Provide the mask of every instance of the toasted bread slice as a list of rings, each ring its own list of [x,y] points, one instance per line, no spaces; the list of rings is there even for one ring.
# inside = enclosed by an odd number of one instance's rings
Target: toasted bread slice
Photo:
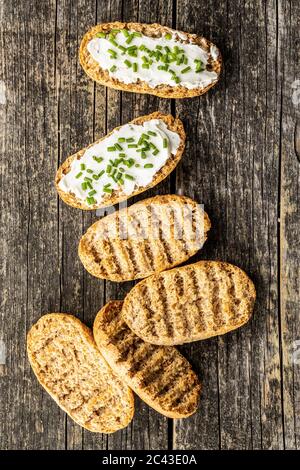
[[[173,195],[164,195],[147,199],[105,217],[93,224],[82,237],[79,244],[79,256],[87,271],[96,277],[118,282],[142,278],[180,264],[196,253],[203,246],[210,228],[210,221],[207,215],[197,203],[191,199],[183,196]]]
[[[92,432],[107,433],[112,433],[127,426],[133,417],[134,411],[134,401],[132,391],[118,379],[98,350],[94,341],[91,331],[74,316],[63,314],[46,314],[31,329],[28,334],[27,345],[27,350],[30,363],[39,382],[57,403],[76,423]]]
[[[197,263],[156,274],[138,283],[126,296],[122,310],[123,318],[131,329],[146,342],[162,345],[176,345],[201,340],[226,333],[239,327],[248,321],[251,316],[256,295],[254,285],[247,275],[239,268],[228,263],[216,261],[201,261]]]
[[[220,52],[214,44],[200,36],[175,30],[159,24],[147,24],[115,22],[100,24],[92,28],[86,33],[81,42],[79,54],[80,63],[88,76],[102,85],[116,89],[131,92],[152,94],[164,98],[182,98],[198,96],[204,94],[218,82],[222,67],[222,60]],[[114,50],[115,57],[107,67],[101,67],[97,59],[89,50],[89,43],[99,36],[113,35],[118,42],[121,38],[114,36],[114,32],[125,30],[143,35],[144,39],[154,38],[160,42],[165,36],[172,41],[165,41],[173,48],[181,49],[187,45],[199,46],[205,58],[202,58],[201,73],[197,74],[197,80],[191,88],[186,81],[185,72],[181,73],[187,66],[183,64],[177,68],[178,64],[173,59],[169,66],[170,72],[176,71],[180,83],[169,81],[168,73],[164,74],[166,84],[163,79],[157,82],[157,77],[161,72],[157,67],[163,64],[162,59],[153,59],[150,49],[143,50],[137,49],[138,54],[133,58],[124,51],[123,55],[118,48],[118,44],[109,45],[109,50]],[[127,69],[122,65],[125,60],[132,71],[129,58],[131,62],[136,62],[139,68],[137,78],[127,84],[124,78]],[[147,55],[148,50],[150,54],[148,70],[143,74],[143,65],[140,60]],[[195,65],[191,57],[189,69]],[[158,45],[161,49],[165,50],[166,45]],[[129,47],[137,41],[132,40]],[[125,41],[125,49],[129,50]],[[152,52],[156,45],[152,44]],[[103,48],[99,46],[102,54]],[[148,81],[150,76],[152,80]]]
[[[122,318],[121,313],[122,301],[111,301],[102,308],[95,319],[93,330],[95,340],[99,349],[109,364],[119,377],[125,382],[150,406],[165,416],[173,418],[181,418],[188,417],[196,411],[198,405],[200,390],[200,384],[188,361],[173,346],[157,346],[146,343],[131,331]]]
[[[142,125],[147,122],[153,120],[157,120],[161,121],[166,125],[168,130],[174,132],[179,138],[179,144],[175,154],[170,152],[168,158],[165,163],[155,174],[151,182],[145,186],[141,185],[136,185],[135,189],[129,194],[124,193],[121,186],[104,195],[99,203],[89,203],[75,195],[73,191],[66,191],[61,188],[61,181],[71,170],[72,163],[76,160],[81,160],[87,151],[96,145],[100,143],[124,127],[120,125],[107,135],[93,143],[87,147],[68,157],[58,169],[55,179],[55,184],[58,194],[64,202],[73,207],[85,210],[91,210],[112,205],[119,203],[145,191],[150,188],[156,185],[167,177],[174,169],[180,160],[185,147],[185,132],[181,120],[170,115],[163,114],[159,112],[155,112],[149,115],[138,117],[127,124]],[[93,184],[92,176],[98,176],[89,174],[90,179]],[[147,164],[148,159],[144,160]]]

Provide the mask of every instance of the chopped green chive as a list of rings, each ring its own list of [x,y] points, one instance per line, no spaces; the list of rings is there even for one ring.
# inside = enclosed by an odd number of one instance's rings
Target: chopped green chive
[[[124,153],[119,153],[120,160],[121,159],[126,157],[126,154]]]
[[[93,173],[93,170],[89,169],[87,169],[87,172],[91,174]]]
[[[89,192],[88,195],[91,196],[92,196],[98,192],[95,190],[93,190]]]
[[[126,59],[124,62],[127,67],[130,68],[132,65],[132,63],[128,60]]]
[[[122,146],[118,143],[116,143],[115,146],[116,149],[120,151],[123,150]]]
[[[142,37],[142,33],[138,32],[134,32],[133,35],[135,37]]]
[[[97,181],[99,179],[99,175],[95,175],[94,173],[93,178],[93,179]]]
[[[168,55],[169,54],[171,53],[171,49],[167,46],[164,47],[164,48]]]
[[[162,50],[162,46],[160,45],[156,45],[156,49],[161,50]]]
[[[105,38],[106,36],[107,35],[103,32],[98,32],[95,36],[95,37],[100,38]]]
[[[124,172],[125,171],[123,167],[120,167],[119,170],[120,172]]]
[[[85,182],[84,181],[81,185],[82,189],[85,190],[87,189],[87,183]]]
[[[166,33],[165,35],[165,39],[170,40],[172,37],[173,36],[169,33]]]
[[[81,172],[79,172],[76,176],[77,179],[81,177],[79,176],[82,176],[83,173]]]
[[[96,203],[96,200],[92,197],[88,197],[86,200],[89,205],[92,205]]]
[[[103,188],[103,192],[110,193],[111,194],[113,190],[109,188]]]
[[[103,160],[103,158],[101,157],[93,156],[93,159],[99,163],[101,163]]]
[[[128,148],[136,148],[139,146],[136,144],[128,144]]]
[[[138,64],[137,63],[133,63],[133,71],[136,72],[137,72],[138,68]]]
[[[111,183],[106,183],[104,186],[104,188],[110,187],[111,185]]]
[[[116,47],[118,47],[118,43],[116,42],[114,38],[110,38],[109,41],[109,42],[115,46]]]
[[[165,138],[163,140],[163,148],[167,148],[168,146],[168,140],[169,139]]]
[[[125,173],[124,177],[129,180],[134,180],[134,177],[132,175],[126,174]]]
[[[148,135],[155,136],[157,136],[157,133],[152,131],[148,131]]]
[[[134,165],[135,161],[134,159],[130,159],[125,162],[125,164],[128,165],[126,166],[130,168],[131,167]]]
[[[142,51],[146,50],[146,46],[143,44],[142,43],[139,47],[139,50]]]
[[[164,65],[162,65],[158,66],[158,70],[168,71],[168,64]]]
[[[123,54],[121,55],[125,54],[126,50],[126,48],[124,46],[120,45],[116,46],[121,50]]]
[[[111,146],[107,148],[108,153],[109,152],[112,152],[116,150],[115,146]]]
[[[110,174],[109,173],[111,172],[112,168],[111,164],[110,166],[109,164],[106,169],[106,173]]]
[[[116,65],[113,65],[110,69],[111,72],[115,72],[117,69]]]
[[[122,179],[122,174],[120,171],[119,174],[118,172],[115,178],[117,182],[121,177]]]
[[[149,139],[149,137],[146,133],[142,133],[143,140],[144,139]]]
[[[116,51],[112,50],[113,49],[108,49],[108,53],[113,57],[111,58],[117,58],[117,54]]]
[[[143,65],[142,63],[142,68],[147,69],[149,69],[150,65],[145,63]]]
[[[87,177],[85,177],[84,180],[88,182],[91,182],[93,180],[91,178]]]
[[[147,168],[153,168],[154,165],[150,163],[146,164],[144,166],[145,170]]]
[[[130,137],[131,138],[127,138],[126,141],[127,142],[131,142],[129,143],[134,142],[134,138]]]
[[[85,170],[86,167],[85,164],[82,163],[80,166],[81,170]]]
[[[141,153],[141,158],[144,159],[146,158],[146,154],[143,150]]]
[[[126,40],[126,43],[129,44],[131,43],[134,37],[134,35],[132,34],[128,36]]]
[[[87,187],[87,188],[92,189],[93,189],[92,184],[89,182],[86,183]]]
[[[127,140],[123,137],[119,137],[121,138],[118,138],[118,142],[121,143],[125,142]]]
[[[129,35],[129,31],[125,29],[123,29],[121,30],[125,37],[128,37]]]
[[[181,73],[184,74],[190,71],[191,69],[191,67],[189,66],[181,70]]]
[[[105,170],[102,170],[98,175],[99,179],[105,172]]]
[[[156,156],[159,152],[159,150],[157,149],[153,151],[153,155]]]
[[[135,164],[135,167],[138,168],[140,167],[140,164]]]
[[[183,62],[185,65],[188,64],[188,58],[185,56],[184,55]]]

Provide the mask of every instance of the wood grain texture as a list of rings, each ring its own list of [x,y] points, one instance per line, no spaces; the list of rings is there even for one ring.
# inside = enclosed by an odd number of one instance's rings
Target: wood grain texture
[[[299,241],[300,81],[300,43],[298,21],[300,13],[298,0],[219,1],[175,0],[122,0],[1,0],[0,5],[0,47],[1,53],[0,84],[1,194],[1,285],[0,342],[6,346],[6,364],[0,364],[0,449],[7,449],[231,449],[294,449],[300,446],[300,358],[300,342],[299,301]],[[258,298],[253,319],[248,325],[221,338],[212,339],[180,348],[199,374],[204,387],[199,411],[190,419],[173,421],[163,417],[136,398],[136,416],[128,428],[109,436],[90,434],[69,420],[37,383],[26,359],[25,338],[28,328],[45,312],[58,311],[73,313],[91,326],[98,310],[110,299],[122,299],[133,284],[103,282],[86,273],[77,256],[78,241],[86,230],[102,213],[85,213],[67,206],[58,200],[53,183],[57,167],[66,157],[120,124],[158,109],[180,115],[187,132],[187,148],[178,169],[163,183],[132,201],[170,192],[188,195],[203,203],[212,221],[212,230],[203,250],[194,259],[221,259],[239,265],[251,276],[257,287]],[[174,102],[151,96],[122,93],[96,85],[85,75],[78,62],[78,47],[83,34],[94,24],[118,19],[125,21],[157,22],[204,35],[219,46],[224,56],[225,69],[218,86],[202,97]]]
[[[294,1],[281,4],[278,12],[279,18],[281,69],[281,101],[282,105],[281,120],[281,151],[280,210],[279,214],[280,220],[280,280],[281,326],[282,360],[282,372],[284,431],[285,448],[290,449],[300,448],[300,326],[299,319],[300,285],[299,281],[300,275],[299,261],[300,241],[300,212],[299,205],[300,183],[300,75],[300,42],[299,29],[296,23],[300,13],[300,7],[299,2]]]

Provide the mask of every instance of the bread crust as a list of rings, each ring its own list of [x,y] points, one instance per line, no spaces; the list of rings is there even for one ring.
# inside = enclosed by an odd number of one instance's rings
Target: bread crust
[[[134,410],[134,399],[131,390],[118,379],[100,353],[96,346],[91,330],[75,317],[69,314],[51,313],[43,316],[31,328],[27,336],[27,352],[30,364],[39,382],[54,400],[76,423],[92,432],[111,433],[126,427],[133,418]],[[79,361],[83,357],[85,361]]]
[[[103,32],[107,33],[113,29],[128,29],[139,32],[147,36],[154,37],[158,37],[166,33],[176,33],[185,34],[188,39],[208,51],[213,44],[206,39],[198,35],[176,30],[156,23],[152,24],[112,22],[113,23],[105,23],[97,25],[90,29],[84,36],[81,43],[79,53],[79,60],[84,70],[88,76],[97,82],[105,86],[119,90],[138,93],[149,94],[164,98],[185,98],[199,96],[205,93],[218,83],[222,67],[222,60],[220,50],[216,60],[211,63],[211,70],[218,74],[218,79],[213,83],[203,88],[188,89],[179,85],[174,87],[167,85],[163,85],[152,88],[145,82],[141,81],[137,83],[126,84],[110,76],[108,72],[100,68],[99,64],[92,57],[87,49],[87,45],[96,33]]]
[[[243,270],[229,263],[218,261],[199,261],[199,262],[159,273],[149,277],[135,285],[125,298],[122,310],[122,316],[131,330],[145,341],[153,344],[164,345],[173,345],[187,343],[225,334],[245,324],[251,317],[256,296],[255,288],[253,283]]]
[[[152,187],[156,186],[160,182],[166,178],[175,168],[181,159],[185,146],[186,137],[182,121],[178,118],[158,112],[155,112],[148,115],[138,117],[129,122],[129,124],[134,124],[141,125],[145,122],[154,119],[160,119],[167,125],[168,129],[177,133],[180,138],[180,143],[176,153],[176,155],[171,155],[164,166],[159,170],[149,185],[137,189],[130,195],[122,195],[120,190],[116,190],[110,195],[108,194],[104,196],[101,203],[99,204],[88,205],[87,203],[83,202],[70,193],[62,191],[58,185],[64,174],[68,173],[71,164],[73,160],[81,158],[87,149],[103,140],[117,130],[123,126],[119,126],[111,131],[110,133],[99,139],[87,147],[68,157],[57,170],[55,181],[55,186],[59,196],[65,203],[73,207],[85,210],[93,210],[105,207],[119,203],[145,191]]]
[[[121,282],[144,278],[153,274],[173,267],[184,262],[196,253],[203,245],[207,238],[207,234],[211,227],[210,219],[206,213],[200,209],[195,201],[185,196],[177,195],[163,195],[146,199],[105,217],[94,223],[81,238],[78,250],[79,257],[85,268],[92,276],[117,282]],[[128,237],[123,240],[118,236],[110,237],[108,242],[104,237],[105,228],[118,226],[119,220],[126,216],[126,220],[134,220],[142,209],[146,212],[147,207],[158,205],[161,209],[165,205],[172,208],[172,203],[183,208],[187,206],[195,212],[195,217],[202,225],[203,235],[199,236],[199,241],[195,242],[185,239],[184,242],[171,237],[160,244],[160,240],[154,239],[151,230],[151,221],[149,235],[142,240]],[[153,269],[149,268],[149,256],[152,252],[153,256]],[[115,273],[115,262],[118,258],[119,271]],[[169,218],[164,224],[171,226],[172,222]],[[131,255],[134,251],[135,264],[133,264]],[[193,227],[195,235],[199,227]],[[124,257],[124,251],[129,255]],[[184,225],[184,219],[180,222]],[[98,237],[102,233],[102,238]]]
[[[99,349],[116,374],[151,407],[168,418],[185,418],[196,412],[199,402],[201,385],[189,362],[173,346],[155,346],[144,342],[133,333],[126,325],[121,316],[122,301],[109,301],[98,313],[94,321],[93,332],[95,340]],[[182,396],[178,403],[174,404],[174,394]]]

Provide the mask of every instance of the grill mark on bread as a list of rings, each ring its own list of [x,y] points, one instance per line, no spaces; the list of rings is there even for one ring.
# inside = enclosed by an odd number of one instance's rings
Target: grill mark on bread
[[[209,265],[205,264],[205,270],[206,274],[209,284],[209,288],[214,324],[213,329],[216,331],[221,327],[226,324],[226,320],[224,318],[224,314],[222,306],[222,302],[220,298],[220,293],[218,275],[220,276],[220,270],[215,264]]]
[[[199,382],[190,365],[186,360],[175,348],[154,345],[146,343],[131,331],[122,318],[121,314],[122,302],[109,302],[97,315],[94,326],[94,336],[99,347],[114,370],[124,380],[151,406],[167,416],[180,418],[190,415],[196,410],[200,388]],[[180,390],[184,389],[188,390],[189,386],[185,385],[186,381],[193,383],[194,394],[189,400],[183,394],[182,399],[176,407],[170,407],[171,402],[180,395]],[[117,341],[114,346],[109,346],[110,342],[104,335],[113,335],[125,327],[128,331],[125,341],[125,349],[123,341]],[[112,317],[116,318],[116,316],[120,319],[115,329],[109,326]],[[115,309],[116,315],[108,315],[110,309]],[[121,356],[129,358],[121,361]],[[135,344],[135,337],[138,342]]]
[[[172,336],[174,333],[174,328],[172,314],[169,309],[168,292],[165,286],[164,280],[164,276],[160,275],[162,276],[158,276],[157,281],[154,285],[156,290],[157,289],[160,306],[159,312],[164,325],[165,329],[166,336]],[[155,324],[155,315],[153,318],[152,324]]]
[[[192,331],[192,327],[189,320],[190,318],[188,314],[185,305],[180,305],[176,310],[177,314],[175,320],[175,329],[177,333],[177,336],[182,336],[180,335],[184,334],[190,335]],[[180,272],[181,271],[176,271],[174,278],[174,286],[177,296],[179,299],[184,296],[185,289],[184,288],[184,279]],[[180,311],[178,312],[178,308]]]
[[[32,327],[28,334],[27,347],[28,355],[31,365],[41,384],[65,412],[80,425],[86,427],[91,431],[108,433],[113,432],[127,425],[133,416],[133,401],[132,392],[117,377],[111,370],[97,348],[89,329],[73,316],[64,314],[49,314],[40,318],[37,324]],[[90,409],[102,409],[97,418]],[[91,374],[87,373],[90,369],[94,371]],[[34,348],[38,345],[38,351]]]
[[[81,240],[79,254],[81,260],[88,271],[97,277],[118,281],[122,281],[139,278],[146,277],[157,272],[163,271],[184,261],[195,253],[200,246],[192,242],[188,248],[186,237],[192,237],[191,228],[187,236],[185,232],[181,238],[175,229],[175,218],[182,221],[183,226],[185,222],[180,210],[188,204],[193,210],[195,202],[183,196],[168,195],[155,197],[135,204],[128,209],[121,209],[118,213],[108,215],[91,226]],[[88,239],[93,247],[92,254],[87,245]],[[158,225],[155,232],[155,220]]]
[[[197,330],[204,331],[207,329],[207,323],[205,320],[205,312],[203,307],[203,303],[202,299],[201,290],[198,279],[197,274],[197,270],[192,266],[191,265],[190,273],[190,277],[192,281],[192,287],[194,295],[196,299],[197,313],[197,318],[194,319],[194,324],[197,325]]]
[[[136,285],[125,299],[123,310],[124,317],[133,331],[146,341],[161,345],[174,345],[207,338],[226,333],[244,324],[250,318],[255,300],[255,289],[252,282],[244,272],[237,267],[224,262],[210,261],[201,261],[195,264],[167,271],[152,276]],[[177,273],[181,274],[184,280],[183,292],[185,297],[181,306],[175,290],[179,287],[179,293],[182,294],[182,286]],[[141,310],[140,303],[146,291],[150,300]],[[152,334],[154,324],[156,328],[156,335]],[[171,322],[172,332],[168,331],[168,326]],[[184,318],[177,322],[177,315]],[[229,313],[228,306],[233,304]],[[153,312],[149,314],[149,306]],[[191,326],[186,325],[187,320]]]
[[[151,222],[159,224],[158,225],[158,241],[157,239],[155,240],[159,242],[160,249],[159,251],[160,255],[164,255],[166,258],[168,264],[171,265],[174,263],[173,258],[171,254],[171,250],[172,248],[164,236],[164,233],[161,226],[162,222],[162,218],[161,209],[159,209],[160,214],[158,216],[154,203],[151,207],[152,217]],[[149,206],[147,206],[148,212],[149,215]]]

